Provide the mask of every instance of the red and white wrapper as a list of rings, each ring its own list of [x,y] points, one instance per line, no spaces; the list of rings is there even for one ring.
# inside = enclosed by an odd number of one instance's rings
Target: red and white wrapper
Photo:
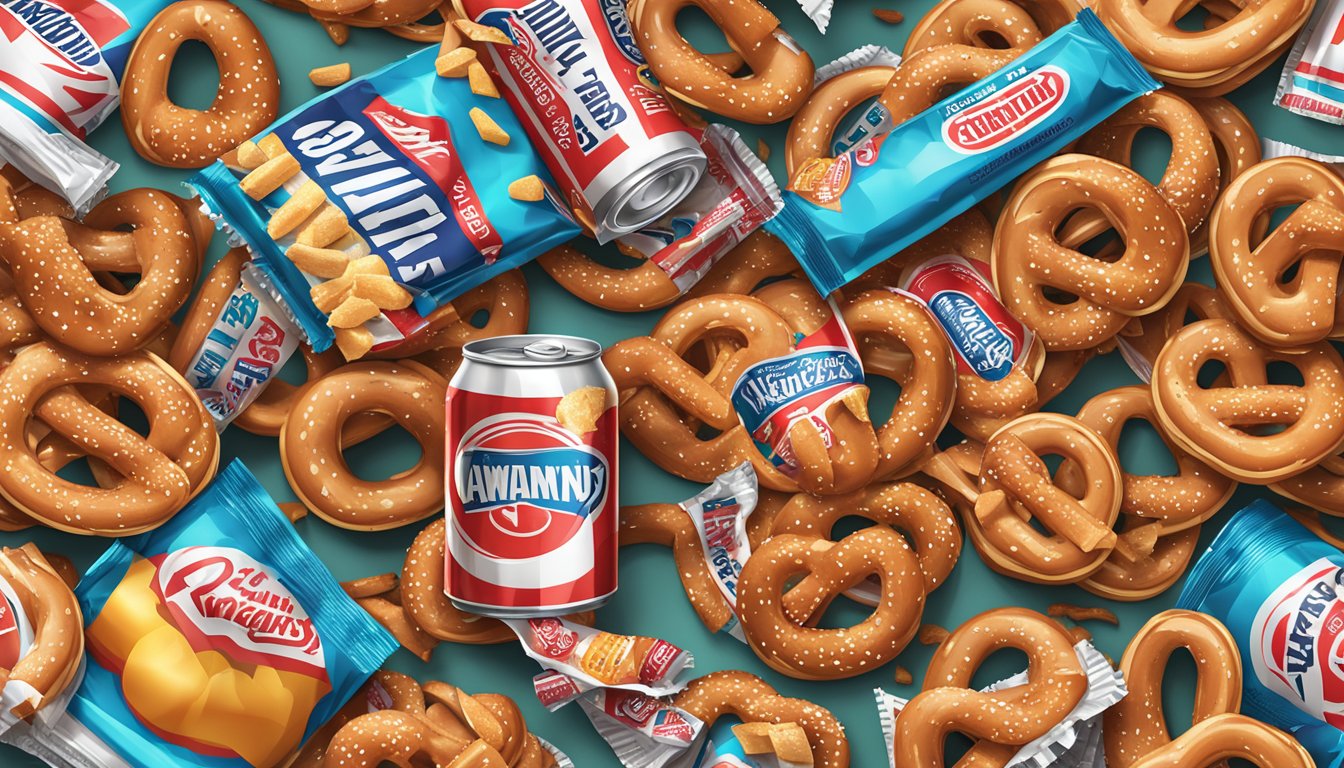
[[[679,759],[695,744],[703,728],[703,722],[689,713],[673,706],[665,700],[634,691],[614,689],[596,689],[576,698],[595,729],[610,746],[620,763],[627,768],[662,768]]]
[[[751,464],[745,463],[721,475],[703,491],[680,504],[690,517],[699,535],[702,551],[712,576],[724,600],[735,613],[731,621],[719,630],[745,643],[745,637],[736,613],[738,579],[751,551],[746,531],[746,521],[755,509],[759,494],[756,474]]]
[[[1311,18],[1300,32],[1285,64],[1274,103],[1290,111],[1330,123],[1344,124],[1344,0],[1319,0]]]
[[[638,691],[651,696],[661,696],[677,692],[685,687],[685,683],[675,681],[682,671],[694,666],[694,658],[689,652],[661,639],[614,634],[558,618],[536,618],[532,619],[501,619],[518,637],[524,651],[547,671],[559,673],[568,680],[564,688],[537,688],[539,699],[550,708],[562,705],[583,692],[604,688]],[[602,678],[596,666],[630,668],[630,655],[640,653],[640,640],[653,640],[642,652],[642,657],[633,660],[636,680],[617,682]]]

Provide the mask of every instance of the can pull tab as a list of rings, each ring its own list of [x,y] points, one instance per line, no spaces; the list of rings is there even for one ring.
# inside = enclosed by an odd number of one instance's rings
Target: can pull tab
[[[530,343],[523,347],[522,351],[525,357],[535,360],[544,361],[551,361],[563,359],[567,356],[568,350],[563,344],[547,340],[543,340]]]

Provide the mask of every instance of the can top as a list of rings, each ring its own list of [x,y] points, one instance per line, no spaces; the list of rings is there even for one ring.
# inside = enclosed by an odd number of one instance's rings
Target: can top
[[[514,367],[537,367],[578,363],[597,358],[602,352],[602,346],[593,340],[572,336],[545,334],[520,334],[495,337],[468,342],[463,348],[463,357],[477,362]]]

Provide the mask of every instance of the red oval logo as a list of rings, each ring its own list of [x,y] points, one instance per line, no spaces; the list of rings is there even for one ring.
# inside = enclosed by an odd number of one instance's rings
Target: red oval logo
[[[984,101],[963,110],[946,121],[943,130],[945,142],[952,148],[960,152],[971,154],[984,152],[1002,146],[1047,118],[1061,106],[1068,92],[1069,76],[1058,67],[1046,66],[1018,80],[1002,90],[988,95]]]

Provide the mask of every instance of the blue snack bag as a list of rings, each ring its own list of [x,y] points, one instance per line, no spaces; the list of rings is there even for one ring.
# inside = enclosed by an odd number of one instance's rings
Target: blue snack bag
[[[1242,712],[1291,733],[1305,746],[1320,768],[1337,768],[1344,763],[1344,634],[1344,552],[1327,543],[1270,502],[1257,500],[1235,515],[1195,565],[1178,600],[1177,607],[1204,612],[1222,621],[1237,641],[1243,668]]]
[[[989,77],[972,84],[888,132],[872,136],[838,157],[813,159],[798,169],[790,181],[782,212],[765,226],[787,244],[823,297],[928,234],[1078,138],[1130,100],[1161,87],[1105,27],[1092,11],[1084,8],[1077,18]]]
[[[323,351],[336,341],[349,360],[392,346],[428,326],[427,317],[462,293],[507,270],[516,268],[580,233],[514,115],[503,100],[474,94],[466,78],[441,78],[435,71],[436,48],[429,48],[323,94],[286,115],[257,137],[188,180],[219,225],[249,249],[272,291],[287,308],[315,351]],[[511,194],[512,183],[535,176],[534,199],[520,199]],[[332,313],[352,299],[364,308],[333,321]],[[504,137],[476,126],[482,118],[497,125]],[[354,263],[351,271],[342,272],[342,258]]]
[[[233,462],[181,512],[157,530],[118,540],[89,570],[75,591],[86,619],[87,673],[64,718],[38,734],[42,749],[73,766],[168,768],[175,766],[266,767],[281,764],[347,701],[397,647],[395,640],[347,595],[240,460]]]

